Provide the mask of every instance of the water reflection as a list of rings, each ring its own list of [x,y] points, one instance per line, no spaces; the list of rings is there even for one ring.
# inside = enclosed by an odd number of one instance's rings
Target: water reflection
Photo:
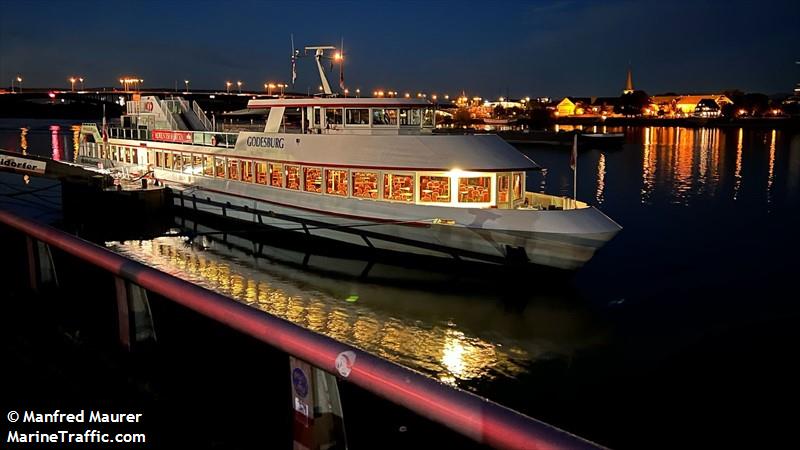
[[[226,238],[232,247],[204,236],[193,243],[183,236],[166,236],[146,241],[111,242],[106,245],[117,252],[228,296],[236,300],[393,361],[427,373],[446,383],[460,386],[463,382],[501,377],[514,378],[525,372],[530,362],[545,358],[568,358],[578,349],[603,340],[602,333],[590,326],[586,311],[561,300],[532,300],[516,311],[490,294],[457,295],[445,292],[400,288],[390,285],[331,277],[300,266],[305,259],[309,268],[318,267],[345,271],[347,265],[353,265],[353,273],[360,273],[365,263],[302,253],[275,247],[263,247],[261,251],[271,259],[256,258],[242,250],[253,247],[253,242],[230,236]],[[400,268],[385,267],[373,269],[380,274],[388,274]]]
[[[51,125],[49,128],[51,135],[52,159],[56,161],[61,161],[62,157],[62,153],[61,144],[59,138],[60,126],[56,125]]]
[[[736,157],[735,170],[735,179],[734,192],[733,199],[737,201],[742,181],[742,163],[743,141],[743,129],[739,128],[738,132],[737,143]]]
[[[605,183],[606,167],[606,161],[605,154],[601,153],[598,161],[597,172],[597,188],[595,198],[598,205],[602,205],[604,198]]]
[[[28,145],[27,135],[29,130],[27,127],[21,127],[20,130],[20,146],[21,152],[23,155],[27,155]]]
[[[745,175],[749,178],[762,177],[767,186],[766,203],[771,203],[773,199],[773,188],[778,170],[776,163],[779,151],[780,131],[771,130],[761,143],[752,139],[745,143],[745,132],[740,128],[736,132],[735,158],[725,157],[729,150],[725,139],[731,137],[732,132],[724,129],[650,127],[641,129],[642,137],[642,172],[640,198],[641,204],[652,205],[655,195],[659,195],[670,203],[687,207],[692,200],[707,197],[716,197],[721,189],[731,193],[734,200],[739,200]],[[755,171],[749,169],[745,174],[743,158],[754,156]],[[598,170],[597,177],[598,185],[608,183],[607,176]],[[768,153],[768,165],[760,170],[758,160]],[[764,132],[752,131],[756,135],[764,136]],[[598,196],[597,203],[602,203]],[[724,185],[726,177],[729,181]]]

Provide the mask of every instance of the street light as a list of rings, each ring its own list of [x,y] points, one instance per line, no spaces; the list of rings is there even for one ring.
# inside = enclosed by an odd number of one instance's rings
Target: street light
[[[189,86],[190,80],[186,79],[187,80],[184,80],[187,94],[189,91]]]
[[[14,78],[12,78],[12,82],[11,86],[12,94],[14,91],[14,82],[16,79],[18,91],[18,93],[21,93],[23,78],[19,75],[18,75]]]
[[[241,89],[242,83],[241,81],[237,81],[237,83],[239,94],[241,94]]]
[[[356,91],[357,97],[361,98],[360,97],[360,88],[357,88]]]
[[[70,77],[69,80],[71,84],[71,90],[73,93],[75,89],[74,88],[75,82],[77,81],[75,77]]]
[[[85,90],[84,83],[84,79],[83,77],[79,77],[79,80],[81,84],[81,91],[83,91]]]
[[[230,93],[230,88],[232,84],[230,81],[226,81],[226,93]]]
[[[345,98],[346,98],[349,93],[349,89],[345,88],[344,92]]]

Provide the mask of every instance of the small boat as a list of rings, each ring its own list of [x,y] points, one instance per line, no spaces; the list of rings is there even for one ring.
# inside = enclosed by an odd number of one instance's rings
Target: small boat
[[[484,117],[483,122],[488,125],[507,125],[515,123],[518,120],[515,118],[508,119],[506,118],[485,118]]]

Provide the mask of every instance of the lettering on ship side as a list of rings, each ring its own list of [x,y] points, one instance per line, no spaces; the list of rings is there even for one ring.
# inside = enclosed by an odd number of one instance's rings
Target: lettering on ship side
[[[246,139],[246,145],[249,147],[254,147],[271,148],[284,149],[284,138],[279,137],[255,136],[251,136]]]

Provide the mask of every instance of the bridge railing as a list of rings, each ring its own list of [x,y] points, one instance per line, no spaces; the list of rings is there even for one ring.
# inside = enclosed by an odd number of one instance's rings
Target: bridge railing
[[[34,240],[56,248],[166,299],[181,305],[232,329],[243,333],[406,408],[421,416],[446,426],[479,443],[498,448],[515,449],[597,449],[602,447],[559,429],[473,394],[441,383],[426,376],[259,310],[255,309],[214,292],[124,257],[109,250],[52,227],[0,210],[0,222]]]

